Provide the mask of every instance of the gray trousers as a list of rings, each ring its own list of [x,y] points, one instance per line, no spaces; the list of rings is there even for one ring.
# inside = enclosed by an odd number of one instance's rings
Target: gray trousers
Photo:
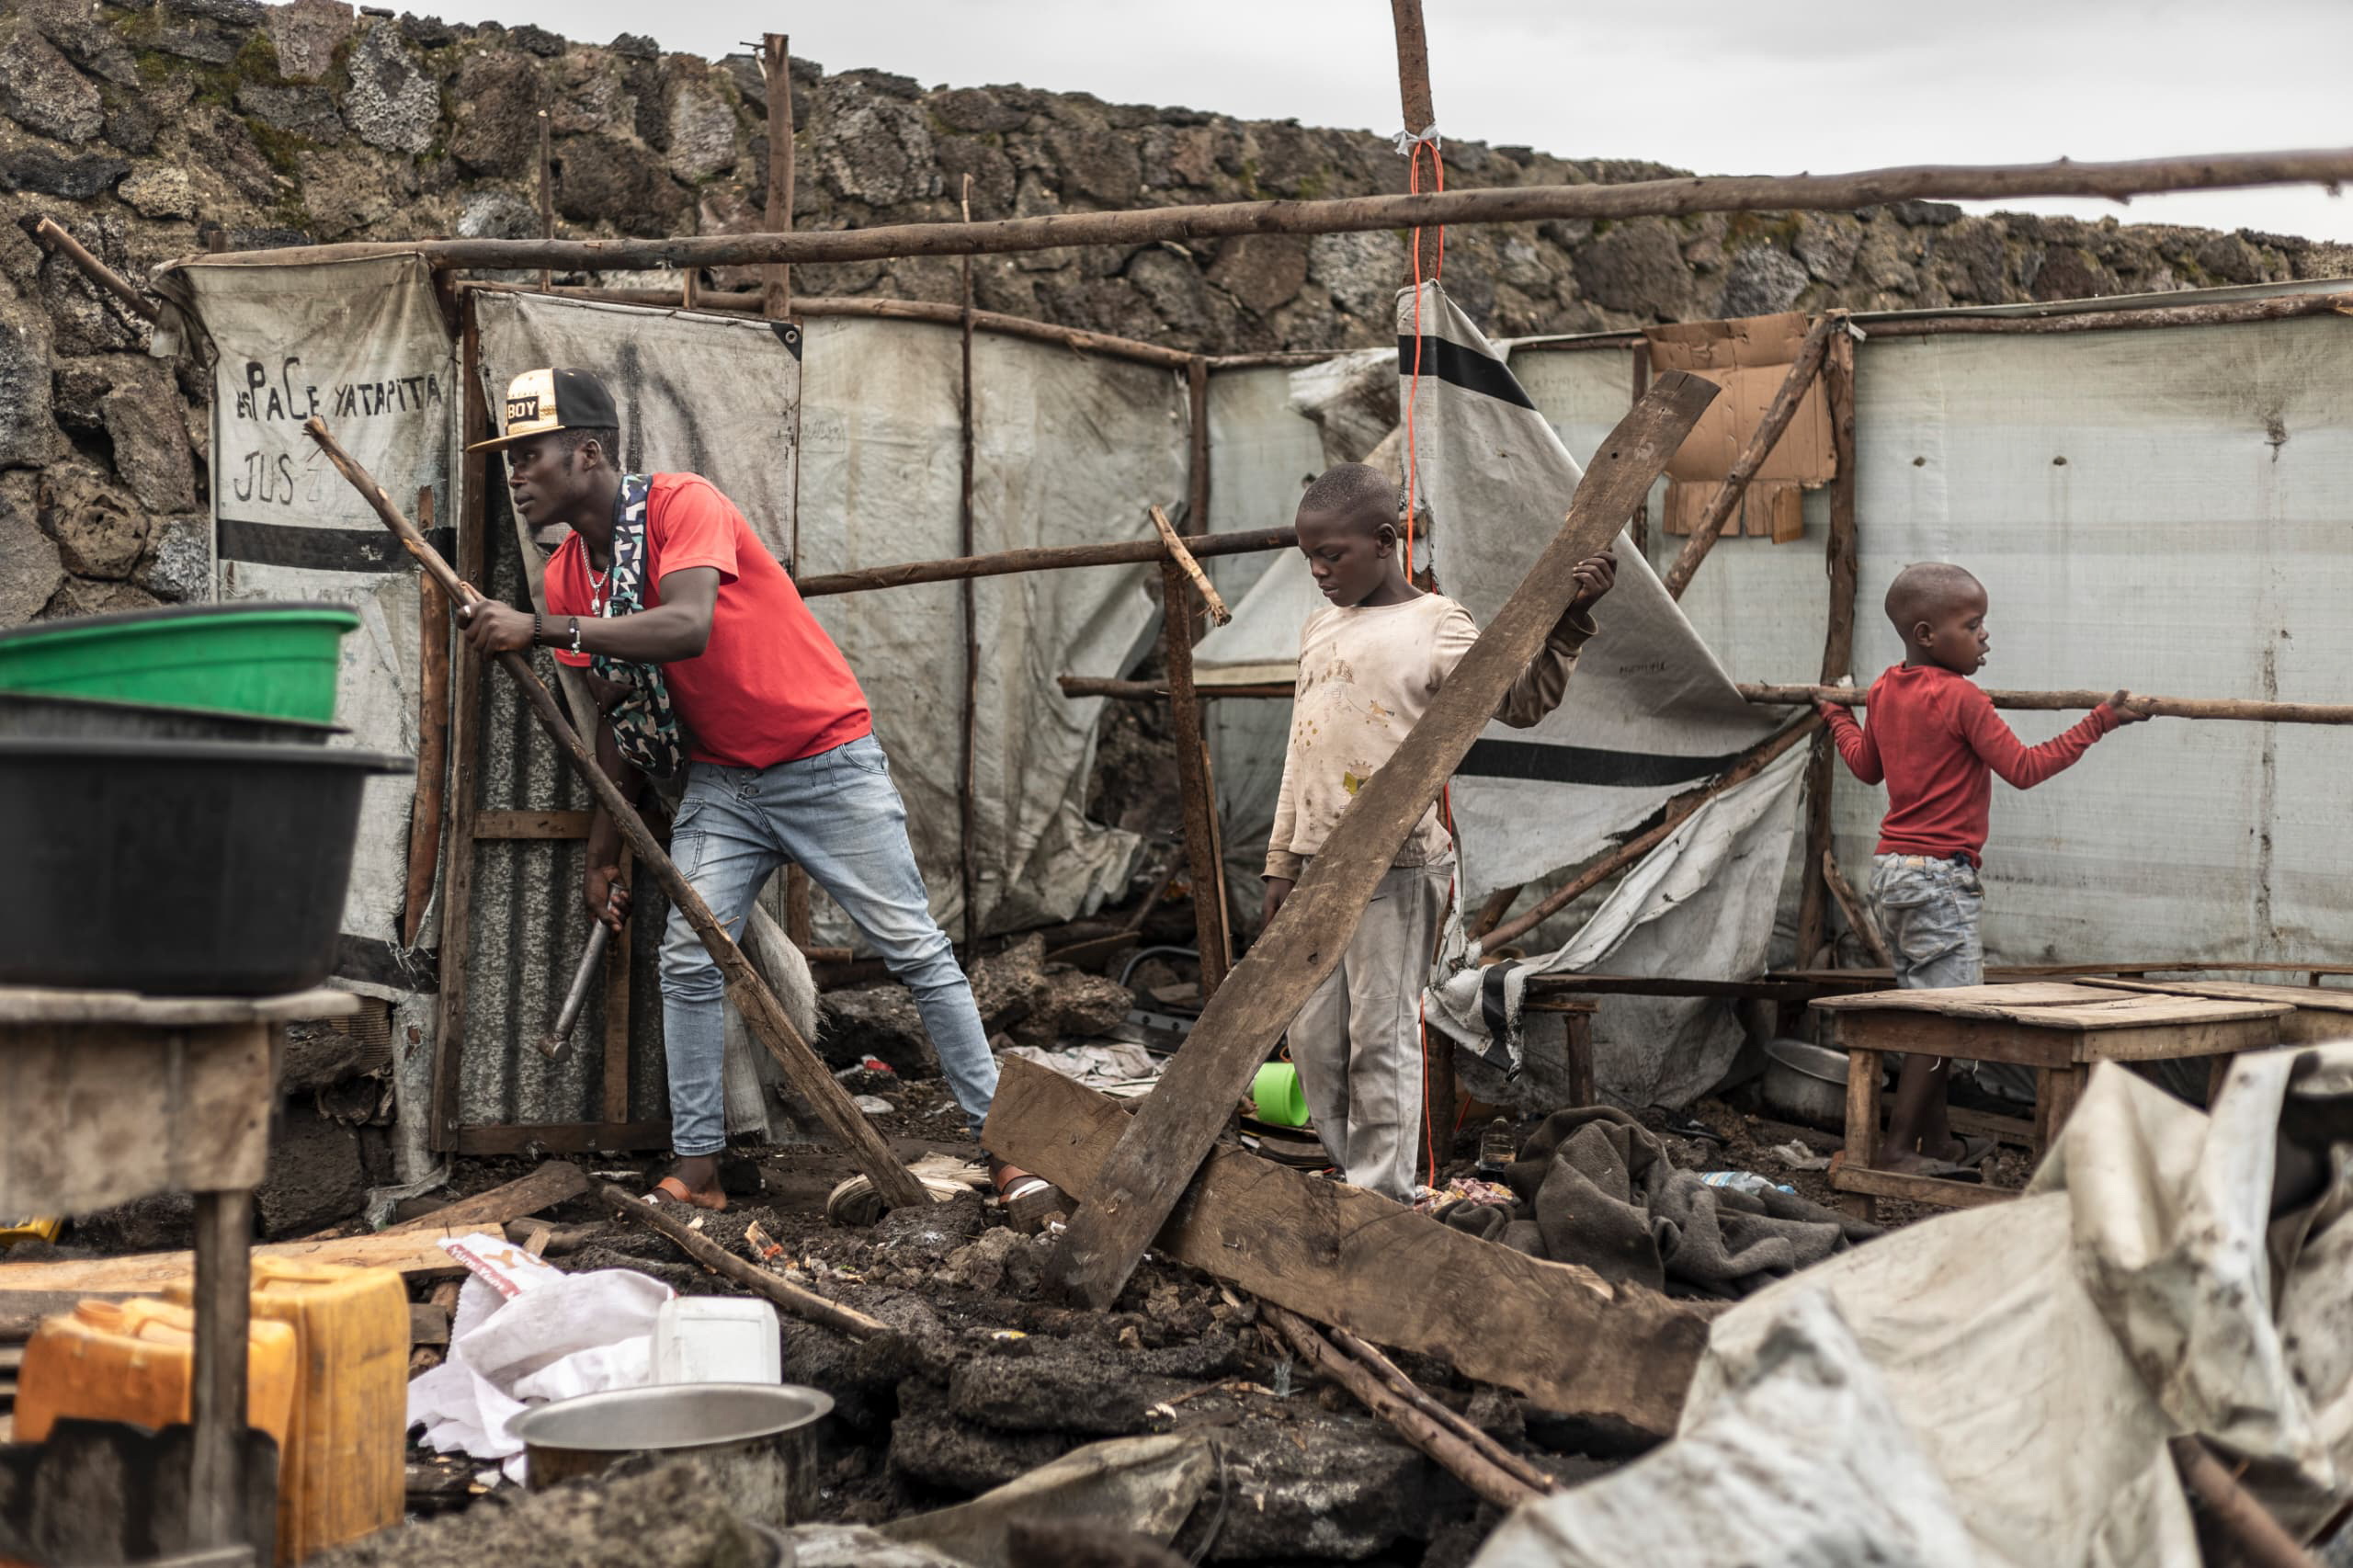
[[[1384,875],[1337,969],[1313,994],[1289,1030],[1290,1050],[1321,1141],[1349,1183],[1408,1202],[1415,1188],[1424,1103],[1424,1068],[1417,1008],[1449,900],[1454,869],[1451,856],[1438,864],[1392,869]]]

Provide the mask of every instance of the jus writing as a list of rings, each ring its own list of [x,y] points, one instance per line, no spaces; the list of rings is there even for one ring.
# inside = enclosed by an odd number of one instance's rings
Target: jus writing
[[[245,361],[244,387],[236,393],[236,416],[242,420],[298,422],[322,414],[322,392],[326,392],[329,418],[341,420],[386,415],[423,413],[444,406],[444,393],[437,376],[428,374],[370,381],[349,381],[325,389],[292,379],[302,361],[295,356],[280,360],[275,378],[261,361]],[[291,453],[245,450],[227,473],[236,500],[292,505],[296,489]]]
[[[244,385],[236,394],[236,416],[242,419],[301,421],[320,414],[323,389],[330,394],[330,417],[341,419],[392,414],[426,412],[443,406],[445,394],[435,374],[414,375],[381,381],[346,382],[328,389],[292,381],[293,371],[302,365],[299,357],[282,358],[275,376],[259,361],[244,362]]]

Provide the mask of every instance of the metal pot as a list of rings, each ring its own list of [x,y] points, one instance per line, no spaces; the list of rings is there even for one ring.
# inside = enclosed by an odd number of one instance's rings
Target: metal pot
[[[1767,1041],[1763,1049],[1769,1062],[1760,1085],[1766,1103],[1778,1114],[1801,1124],[1834,1131],[1844,1129],[1848,1058],[1846,1053],[1793,1039],[1779,1038]]]
[[[574,1478],[600,1473],[625,1458],[644,1455],[654,1460],[686,1457],[709,1472],[747,1522],[783,1527],[813,1511],[814,1486],[812,1427],[835,1406],[831,1395],[805,1386],[749,1383],[690,1383],[649,1386],[585,1395],[529,1410],[510,1422],[509,1431],[527,1445],[529,1488],[536,1493]]]

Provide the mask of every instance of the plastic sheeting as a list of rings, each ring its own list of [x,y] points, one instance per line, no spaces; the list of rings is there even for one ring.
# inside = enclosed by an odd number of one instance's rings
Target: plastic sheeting
[[[2245,1480],[2290,1528],[2311,1532],[2353,1493],[2353,1146],[2341,1140],[2353,1105],[2353,1042],[2242,1055],[2210,1118],[2116,1065],[2102,1065],[2025,1198],[1920,1222],[1768,1289],[1716,1321],[1674,1443],[1610,1477],[1518,1510],[1475,1560],[1475,1568],[1580,1568],[1637,1561],[1675,1568],[1737,1562],[1802,1562],[1829,1568],[2196,1568],[2196,1535],[2165,1441],[2192,1431],[2251,1464]]]
[[[175,273],[210,344],[213,389],[210,469],[218,597],[341,600],[359,612],[360,629],[342,642],[336,719],[352,732],[347,744],[373,751],[413,756],[418,743],[419,619],[416,569],[362,499],[301,430],[314,414],[413,517],[419,486],[435,490],[438,517],[448,517],[447,469],[458,409],[454,347],[421,260],[404,256],[286,267],[188,266]],[[342,930],[375,952],[363,970],[381,980],[397,974],[413,778],[395,777],[368,782]]]

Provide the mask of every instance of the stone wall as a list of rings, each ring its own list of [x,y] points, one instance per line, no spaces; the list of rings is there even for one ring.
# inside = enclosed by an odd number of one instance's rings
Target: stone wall
[[[461,26],[317,0],[164,0],[144,9],[90,0],[11,0],[0,15],[0,214],[51,216],[131,279],[218,236],[234,249],[339,239],[535,235],[538,113],[551,115],[560,232],[569,237],[758,229],[767,176],[767,97],[754,62],[664,54],[643,37],[578,45],[534,27]],[[1563,332],[1828,304],[1884,308],[2076,297],[2348,273],[2348,248],[2268,235],[1959,211],[1916,201],[1848,215],[1766,214],[1461,229],[1448,236],[1448,287],[1495,334]],[[1307,199],[1402,189],[1404,163],[1380,137],[1006,86],[930,88],[877,70],[837,73],[794,64],[798,225],[813,229],[953,219],[967,178],[975,218],[1270,197]],[[206,468],[200,385],[142,356],[143,324],[11,224],[0,230],[0,624],[200,595]],[[1400,235],[1380,233],[1044,252],[978,261],[974,289],[981,306],[1208,351],[1366,345],[1387,339],[1389,303],[1406,269]],[[1672,173],[1649,164],[1570,161],[1521,148],[1456,142],[1446,150],[1452,185],[1620,181]],[[924,258],[795,268],[795,292],[954,299],[958,263]],[[750,273],[721,268],[705,281],[722,289],[754,282]]]

